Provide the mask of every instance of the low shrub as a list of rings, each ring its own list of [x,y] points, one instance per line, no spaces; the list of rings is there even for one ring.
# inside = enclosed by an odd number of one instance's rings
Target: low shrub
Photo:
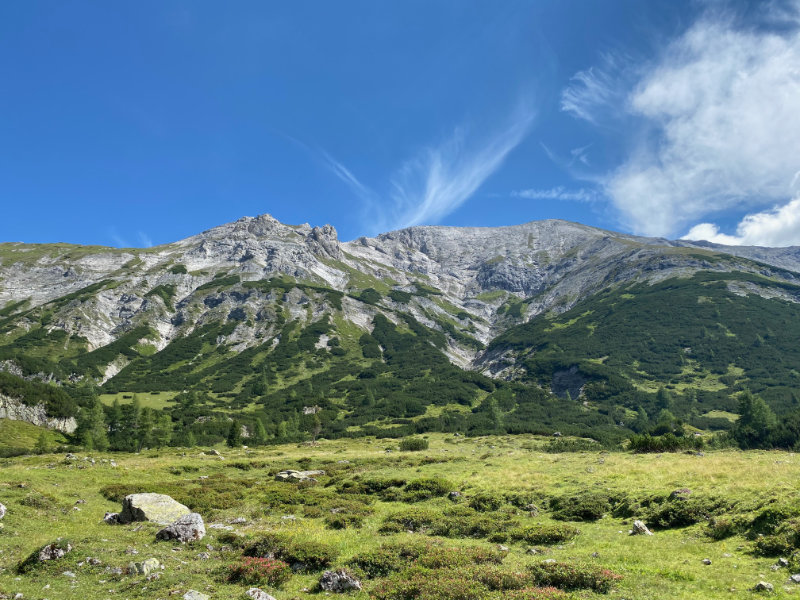
[[[293,574],[289,565],[284,561],[267,558],[251,557],[244,557],[238,562],[228,567],[228,581],[250,585],[267,585],[278,587],[289,580]]]
[[[360,528],[363,524],[363,516],[351,513],[337,513],[327,515],[324,520],[326,527],[337,530],[344,529],[355,529]]]
[[[413,437],[404,438],[400,441],[399,448],[402,451],[420,451],[429,449],[429,441],[423,438]]]
[[[652,504],[645,512],[644,519],[648,524],[658,528],[671,528],[688,526],[699,522],[706,521],[713,516],[720,515],[731,508],[730,502],[714,497],[693,496],[685,499],[677,498],[668,499],[660,504]]]
[[[580,532],[577,528],[564,524],[551,524],[542,523],[513,529],[509,533],[511,539],[515,541],[523,541],[532,545],[543,544],[545,545],[564,542],[576,537]]]
[[[407,568],[412,564],[429,569],[452,568],[466,568],[471,566],[489,564],[500,564],[504,558],[504,554],[497,550],[478,547],[448,547],[437,541],[415,541],[385,544],[374,550],[355,556],[348,564],[370,578],[382,577]]]
[[[413,508],[398,512],[384,519],[383,525],[379,529],[379,533],[398,533],[406,531],[418,532],[423,531],[442,521],[442,515],[431,511]]]
[[[517,590],[511,590],[503,593],[503,600],[560,600],[568,598],[567,594],[563,591],[553,587],[530,587]]]
[[[245,548],[244,554],[249,557],[264,558],[275,558],[291,564],[299,563],[309,570],[318,570],[330,566],[338,555],[338,551],[333,545],[312,540],[304,540],[284,534],[271,533],[265,535]]]
[[[706,530],[706,534],[713,539],[719,541],[743,533],[747,530],[748,524],[747,519],[740,517],[732,517],[723,516],[710,519]]]
[[[504,499],[501,495],[485,492],[476,495],[469,499],[468,506],[475,510],[481,512],[486,512],[495,511],[501,507],[504,503]]]
[[[371,596],[379,600],[417,600],[423,598],[427,600],[480,600],[486,597],[487,588],[465,571],[448,569],[432,570],[417,567],[397,573],[379,582],[371,591]]]
[[[588,492],[576,495],[553,498],[550,501],[550,509],[554,519],[566,521],[595,521],[601,518],[612,509],[612,505],[608,495]]]
[[[608,593],[617,582],[621,580],[621,576],[607,569],[598,566],[558,562],[542,562],[528,567],[534,583],[539,586],[550,586],[566,590],[588,589],[600,593]]]
[[[450,491],[454,489],[454,485],[446,479],[440,478],[421,478],[409,482],[405,488],[404,500],[407,502],[416,502],[446,495]]]
[[[757,539],[754,549],[754,554],[762,556],[788,556],[800,549],[800,523],[796,520],[791,520],[780,525],[776,530],[774,534],[761,536]]]

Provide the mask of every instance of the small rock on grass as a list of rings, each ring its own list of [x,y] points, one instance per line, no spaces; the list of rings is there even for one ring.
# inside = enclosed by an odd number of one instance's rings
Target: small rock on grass
[[[245,594],[245,595],[253,600],[276,600],[276,599],[264,591],[259,588],[249,588]]]
[[[639,520],[635,520],[632,526],[632,530],[630,531],[630,535],[653,535],[651,531],[647,527],[643,521]]]
[[[189,590],[182,596],[183,600],[210,600],[210,596],[195,590]]]
[[[757,592],[773,592],[774,588],[772,584],[764,581],[760,581],[754,586],[753,590]]]
[[[1,502],[0,505],[0,519],[3,519],[6,514],[7,510],[7,509]]]
[[[319,582],[320,588],[324,591],[339,593],[362,589],[362,583],[345,569],[339,569],[334,571],[325,571],[322,575]]]

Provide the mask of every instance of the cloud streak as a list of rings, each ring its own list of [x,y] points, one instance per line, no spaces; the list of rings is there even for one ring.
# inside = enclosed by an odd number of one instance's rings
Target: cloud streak
[[[534,114],[528,106],[514,113],[501,128],[482,136],[469,134],[468,127],[457,128],[450,137],[439,144],[425,148],[397,169],[388,180],[386,193],[382,194],[362,182],[351,170],[325,150],[319,150],[319,154],[326,168],[350,189],[364,205],[364,226],[367,231],[376,232],[413,226],[436,224],[456,210],[474,194],[482,184],[500,168],[507,157],[522,141],[530,131],[534,121]]]
[[[597,191],[589,189],[581,188],[574,190],[569,190],[560,186],[548,189],[532,189],[516,190],[511,192],[511,196],[525,199],[538,200],[573,201],[580,202],[593,202],[598,201],[601,197]]]
[[[481,139],[470,138],[464,128],[456,129],[451,137],[438,146],[427,148],[416,157],[403,165],[392,179],[392,195],[391,220],[396,228],[424,224],[435,224],[458,208],[475,193],[480,186],[499,169],[509,154],[519,145],[529,132],[534,122],[534,113],[527,108],[517,112],[504,127]]]

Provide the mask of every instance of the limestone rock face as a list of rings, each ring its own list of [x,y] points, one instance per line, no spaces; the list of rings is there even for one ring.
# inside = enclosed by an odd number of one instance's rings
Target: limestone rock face
[[[24,421],[35,425],[57,430],[69,434],[73,433],[77,427],[77,422],[74,417],[64,418],[51,417],[47,415],[44,404],[30,406],[26,405],[20,401],[0,394],[0,419],[4,418],[12,420]]]
[[[191,510],[167,495],[151,493],[141,493],[129,495],[125,497],[122,504],[122,510],[118,519],[120,523],[129,523],[135,521],[150,521],[164,525],[170,525],[182,517],[191,514]]]
[[[201,540],[205,536],[206,532],[203,520],[200,514],[196,513],[191,513],[178,519],[174,523],[156,533],[156,539],[168,541],[177,541],[183,543]]]

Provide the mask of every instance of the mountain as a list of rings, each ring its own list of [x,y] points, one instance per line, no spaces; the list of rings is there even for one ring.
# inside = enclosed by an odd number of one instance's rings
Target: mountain
[[[299,436],[318,416],[325,435],[395,435],[434,429],[471,432],[564,430],[613,437],[657,419],[663,409],[698,426],[725,426],[735,404],[734,393],[746,388],[762,395],[778,412],[793,409],[800,353],[794,346],[800,332],[800,248],[750,248],[637,237],[555,220],[498,228],[415,227],[341,243],[333,227],[290,226],[264,215],[243,218],[171,244],[145,249],[122,249],[62,244],[0,244],[0,364],[6,373],[0,380],[0,393],[20,395],[19,378],[29,382],[27,403],[39,397],[30,387],[52,382],[79,406],[93,393],[129,401],[135,393],[148,404],[163,408],[200,436],[221,434],[207,423],[234,416],[251,428],[260,419],[270,436]],[[76,409],[60,396],[55,410],[61,418]]]

